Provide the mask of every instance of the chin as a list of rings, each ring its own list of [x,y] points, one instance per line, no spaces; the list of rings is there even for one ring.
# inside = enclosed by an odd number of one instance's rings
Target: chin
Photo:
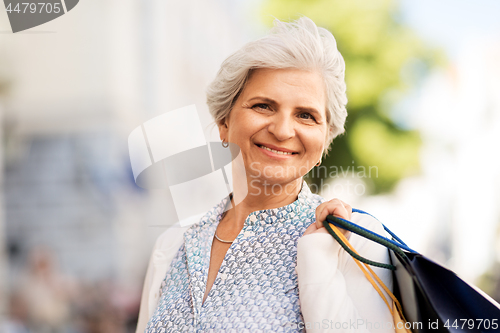
[[[258,184],[266,186],[279,185],[286,185],[294,182],[298,180],[301,177],[296,177],[292,175],[288,176],[288,175],[281,177],[270,176],[272,177],[261,175],[260,177],[256,177],[255,175],[249,179],[255,183],[253,184]]]

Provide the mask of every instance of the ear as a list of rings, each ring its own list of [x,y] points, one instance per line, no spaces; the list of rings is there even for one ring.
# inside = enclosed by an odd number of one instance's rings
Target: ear
[[[223,141],[225,139],[227,143],[227,139],[228,131],[227,117],[226,117],[217,124],[217,125],[219,129],[220,137],[221,141]]]

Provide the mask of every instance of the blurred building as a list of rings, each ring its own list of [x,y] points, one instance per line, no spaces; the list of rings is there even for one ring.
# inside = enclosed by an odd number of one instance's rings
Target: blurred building
[[[7,267],[1,271],[8,277],[8,289],[23,288],[20,276],[26,273],[30,251],[44,245],[51,249],[60,272],[85,283],[108,281],[124,290],[129,299],[123,295],[114,298],[126,306],[137,305],[148,260],[154,239],[169,226],[174,214],[166,191],[145,191],[135,185],[128,156],[127,137],[132,130],[154,116],[187,105],[196,104],[208,139],[219,136],[208,127],[211,121],[205,103],[205,88],[215,75],[224,58],[254,36],[259,27],[253,16],[253,7],[242,1],[217,0],[163,1],[80,1],[74,9],[58,19],[24,32],[0,35],[0,75],[9,87],[0,98],[0,105],[4,140],[3,175],[4,215],[0,244],[8,249]],[[0,12],[0,30],[10,31],[6,12]]]

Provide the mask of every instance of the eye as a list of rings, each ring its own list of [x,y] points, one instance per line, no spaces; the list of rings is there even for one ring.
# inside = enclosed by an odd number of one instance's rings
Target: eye
[[[270,108],[271,107],[267,104],[263,103],[259,103],[252,106],[252,108],[253,108],[256,109],[254,108],[265,110],[269,110]]]
[[[314,120],[314,121],[316,120],[314,116],[311,114],[307,112],[306,112],[299,114],[299,118],[306,120]]]

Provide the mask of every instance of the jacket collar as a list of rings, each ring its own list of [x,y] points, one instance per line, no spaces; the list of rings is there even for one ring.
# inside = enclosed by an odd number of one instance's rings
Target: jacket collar
[[[285,206],[269,209],[255,211],[250,213],[245,222],[245,224],[250,224],[255,223],[257,219],[256,216],[263,214],[266,215],[280,215],[279,212],[291,212],[295,210],[300,206],[305,204],[309,204],[314,195],[305,181],[303,181],[301,191],[299,192],[297,200]],[[199,221],[191,226],[187,231],[187,233],[192,232],[196,232],[196,229],[203,228],[206,226],[215,224],[217,225],[226,209],[230,205],[230,201],[232,197],[232,193],[222,199],[220,203],[207,212]]]

